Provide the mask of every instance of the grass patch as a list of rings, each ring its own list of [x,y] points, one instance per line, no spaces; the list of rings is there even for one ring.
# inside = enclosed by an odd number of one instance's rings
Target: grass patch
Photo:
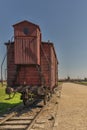
[[[74,83],[85,85],[87,86],[87,81],[74,81]]]
[[[20,95],[18,92],[13,99],[9,99],[9,97],[6,93],[5,95],[5,90],[6,86],[2,87],[0,83],[0,115],[5,113],[12,108],[17,105],[21,103],[22,101],[20,99]]]
[[[81,83],[86,84],[87,84],[87,81],[81,81]]]
[[[87,81],[81,81],[80,83],[84,85],[87,85]]]
[[[62,85],[64,83],[62,81],[58,81],[58,85]]]

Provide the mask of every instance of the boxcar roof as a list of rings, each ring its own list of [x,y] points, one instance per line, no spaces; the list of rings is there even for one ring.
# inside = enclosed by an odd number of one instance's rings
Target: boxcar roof
[[[33,23],[26,20],[23,21],[19,22],[11,26],[13,26],[14,27],[23,23],[27,23],[31,24],[39,29],[40,32],[40,28],[39,25]]]
[[[46,42],[42,41],[42,44],[49,44],[51,47],[52,45],[52,47],[54,51],[55,56],[57,60],[58,65],[59,64],[58,59],[56,53],[55,48],[53,43],[48,41],[49,42]]]

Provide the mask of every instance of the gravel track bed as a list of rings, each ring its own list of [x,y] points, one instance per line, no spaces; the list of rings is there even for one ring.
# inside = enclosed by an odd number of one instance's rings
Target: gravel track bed
[[[87,86],[81,85],[70,83],[64,83],[62,87],[61,99],[60,100],[58,108],[58,126],[57,130],[87,130]]]

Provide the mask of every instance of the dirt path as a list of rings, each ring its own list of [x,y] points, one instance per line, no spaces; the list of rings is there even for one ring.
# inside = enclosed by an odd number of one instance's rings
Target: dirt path
[[[61,98],[59,102],[58,115],[58,130],[87,130],[87,86],[80,85],[76,84],[68,83],[64,83],[63,86],[61,96]]]

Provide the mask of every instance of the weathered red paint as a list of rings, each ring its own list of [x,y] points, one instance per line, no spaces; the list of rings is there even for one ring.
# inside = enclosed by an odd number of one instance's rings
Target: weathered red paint
[[[39,26],[38,26],[27,21],[23,21],[23,22],[13,25],[14,29],[14,33],[15,47],[15,64],[36,64],[40,65],[40,48],[41,38],[41,34]]]
[[[14,30],[15,40],[13,43],[9,43],[5,44],[7,45],[7,82],[8,86],[15,87],[22,85],[26,83],[26,85],[33,86],[37,85],[38,86],[42,85],[43,82],[42,81],[44,76],[45,84],[45,85],[51,89],[51,90],[57,85],[58,79],[58,62],[55,50],[53,43],[45,42],[41,42],[41,35],[40,31],[39,26],[36,25],[25,21],[14,25]],[[34,30],[36,31],[31,34],[32,37],[30,37],[30,35],[25,36],[25,35],[22,31],[25,26],[25,25],[29,27],[30,27],[31,33],[33,29]],[[30,43],[31,38],[36,35],[37,38]]]
[[[52,43],[44,42],[42,43],[41,52],[41,66],[42,72],[46,80],[46,82],[47,86],[51,88],[52,89],[57,85],[58,79],[58,62],[54,47]]]

